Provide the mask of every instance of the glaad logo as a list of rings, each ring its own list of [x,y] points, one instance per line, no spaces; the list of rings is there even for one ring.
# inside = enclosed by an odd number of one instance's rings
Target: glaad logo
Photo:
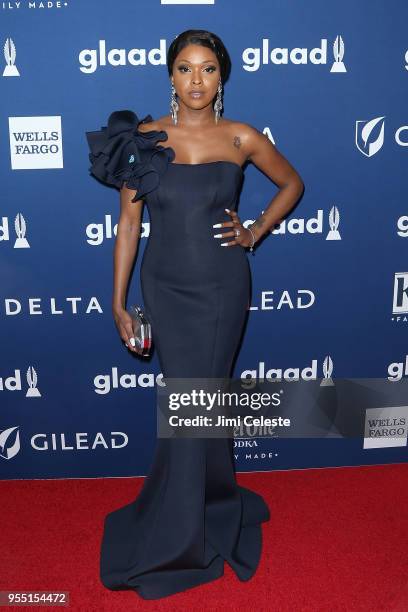
[[[20,76],[19,72],[15,64],[16,58],[16,49],[13,41],[11,38],[7,38],[4,47],[4,54],[6,65],[3,72],[3,76],[9,77],[12,76]]]
[[[271,42],[267,39],[262,39],[262,48],[247,48],[243,50],[242,57],[244,64],[243,68],[248,72],[253,72],[259,70],[261,64],[264,65],[271,63],[275,65],[288,65],[290,63],[297,65],[311,63],[316,65],[328,63],[327,56],[327,39],[321,39],[321,46],[310,49],[297,47],[292,49],[277,47],[270,50],[269,46]],[[344,54],[344,41],[339,34],[334,41],[333,48],[334,61],[329,72],[336,73],[344,73],[346,70],[343,60]]]
[[[364,441],[363,448],[367,449],[372,448],[379,448],[407,446],[408,416],[408,406],[399,406],[395,407],[387,407],[368,409],[366,411]]]
[[[384,121],[385,116],[378,117],[369,121],[363,120],[357,120],[355,127],[355,143],[359,151],[365,156],[370,157],[376,154],[382,147],[384,143]],[[377,126],[379,126],[379,131],[376,133]]]
[[[283,235],[287,234],[298,235],[307,233],[314,235],[319,235],[323,234],[323,217],[324,211],[319,209],[315,217],[311,217],[307,219],[303,218],[298,218],[284,219],[273,228],[269,230],[272,235]],[[328,216],[328,222],[329,228],[326,235],[326,240],[341,240],[341,236],[339,231],[340,217],[339,209],[334,205],[330,210]],[[256,220],[248,219],[242,223],[246,228]]]
[[[11,162],[11,169],[33,169],[56,168],[63,168],[62,139],[61,116],[42,116],[34,117],[9,117],[9,127]]]
[[[19,453],[20,447],[20,439],[19,434],[18,427],[12,427],[4,430],[0,430],[0,457],[4,459],[11,459]]]
[[[394,280],[393,301],[393,315],[397,315],[390,320],[394,321],[408,321],[408,316],[401,317],[400,315],[408,315],[408,272],[400,272],[395,274]]]
[[[148,62],[153,66],[166,64],[166,43],[165,39],[160,39],[159,48],[154,48],[149,51],[142,48],[134,48],[129,50],[114,48],[106,51],[106,40],[99,40],[98,49],[82,49],[79,54],[80,71],[86,74],[90,74],[95,72],[99,66],[105,66],[109,64],[114,67],[121,66],[125,66],[129,63],[132,66],[145,66]]]
[[[31,248],[26,238],[26,223],[25,219],[21,213],[18,213],[15,218],[14,222],[14,226],[15,232],[17,237],[14,243],[14,248]],[[0,220],[0,242],[5,241],[9,241],[10,239],[9,221],[7,217],[2,217]]]
[[[256,381],[257,380],[264,380],[279,381],[283,379],[289,381],[302,380],[317,380],[318,378],[317,369],[318,361],[313,358],[312,364],[301,369],[299,367],[293,368],[289,367],[284,370],[281,368],[272,368],[268,370],[265,369],[265,362],[258,362],[258,370],[245,370],[240,374],[240,378]],[[333,362],[330,356],[326,356],[323,363],[323,368],[324,378],[321,384],[322,386],[331,385],[333,384],[331,377],[333,370]]]
[[[141,388],[150,388],[155,386],[155,383],[161,386],[165,386],[163,383],[163,374],[161,373],[156,376],[152,373],[130,374],[126,373],[119,376],[117,367],[112,367],[110,374],[101,374],[94,377],[94,392],[101,395],[109,394],[111,390],[120,388],[124,389]]]
[[[408,237],[408,215],[402,215],[397,221],[397,226],[398,230],[397,232],[398,236],[403,237]]]
[[[21,371],[14,369],[14,376],[9,376],[6,378],[0,377],[0,391],[22,391],[21,375]],[[34,397],[41,397],[41,394],[37,386],[38,379],[36,370],[31,366],[27,370],[26,377],[28,388],[25,397],[33,398]]]
[[[117,224],[113,224],[111,215],[106,214],[104,223],[91,223],[86,226],[85,231],[87,239],[86,242],[92,246],[99,246],[103,243],[105,239],[111,239],[117,235]],[[140,238],[147,238],[150,234],[150,222],[141,222],[141,229]]]
[[[408,376],[408,353],[405,357],[405,364],[402,362],[394,362],[389,364],[388,369],[388,380],[393,381],[391,382],[400,381],[404,376]]]

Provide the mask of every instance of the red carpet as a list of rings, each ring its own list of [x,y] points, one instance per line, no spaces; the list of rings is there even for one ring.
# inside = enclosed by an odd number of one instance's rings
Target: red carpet
[[[111,592],[100,584],[98,575],[99,545],[103,519],[106,513],[133,500],[144,479],[37,480],[0,482],[1,498],[1,549],[0,590],[33,590],[70,591],[70,610],[92,611],[167,610],[252,610],[285,612],[408,611],[408,464],[395,465],[238,474],[239,483],[252,488],[264,496],[271,510],[271,521],[263,524],[264,542],[263,556],[257,573],[249,582],[241,583],[226,563],[224,576],[216,581],[160,600],[144,601],[134,592]]]

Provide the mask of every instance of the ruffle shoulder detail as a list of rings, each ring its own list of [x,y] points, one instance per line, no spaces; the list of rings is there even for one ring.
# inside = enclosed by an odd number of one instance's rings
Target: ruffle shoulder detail
[[[168,136],[164,130],[152,130],[146,133],[138,131],[138,126],[142,123],[147,123],[153,120],[150,114],[140,120],[134,112],[129,109],[111,112],[106,126],[97,131],[85,132],[89,148],[90,173],[105,184],[121,189],[125,182],[128,188],[138,190],[132,202],[144,198],[150,192],[157,188],[161,177],[166,170],[168,165],[175,157],[175,151],[170,147],[165,147],[157,144],[158,141],[167,140]]]

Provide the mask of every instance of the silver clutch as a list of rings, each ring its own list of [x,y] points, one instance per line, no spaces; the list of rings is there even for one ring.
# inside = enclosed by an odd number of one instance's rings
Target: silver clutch
[[[140,353],[144,356],[149,356],[152,343],[151,325],[147,318],[147,317],[141,306],[137,305],[132,305],[128,311],[132,319],[132,327],[136,345],[142,352]]]

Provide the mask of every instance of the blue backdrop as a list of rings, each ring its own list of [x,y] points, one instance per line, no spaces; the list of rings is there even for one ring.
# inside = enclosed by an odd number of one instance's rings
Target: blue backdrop
[[[165,60],[168,47],[175,36],[188,28],[210,29],[223,38],[234,65],[224,93],[224,117],[249,123],[265,133],[295,167],[305,183],[304,197],[283,223],[275,228],[249,259],[254,283],[247,329],[233,373],[236,378],[246,371],[281,370],[284,380],[311,366],[314,378],[381,377],[398,384],[408,379],[408,207],[407,163],[408,119],[406,100],[408,75],[407,4],[402,0],[390,4],[377,0],[328,3],[323,0],[178,2],[154,0],[89,1],[85,2],[3,3],[0,24],[4,54],[1,99],[1,164],[0,259],[1,263],[0,478],[29,478],[146,475],[156,439],[155,401],[159,368],[156,353],[148,363],[126,351],[114,325],[111,309],[113,243],[119,214],[119,193],[90,177],[85,131],[101,129],[112,110],[128,109],[155,118],[169,112],[170,88]],[[377,444],[364,445],[364,436],[340,439],[289,439],[236,438],[237,471],[248,471],[397,462],[407,461],[406,428],[408,409],[401,404],[375,414],[383,418]],[[256,167],[248,165],[238,210],[243,223],[256,219],[278,190]],[[145,207],[142,237],[129,295],[130,302],[141,302],[139,269],[149,230],[149,218]],[[402,429],[397,447],[389,429],[397,415]],[[382,408],[374,399],[369,408]]]

